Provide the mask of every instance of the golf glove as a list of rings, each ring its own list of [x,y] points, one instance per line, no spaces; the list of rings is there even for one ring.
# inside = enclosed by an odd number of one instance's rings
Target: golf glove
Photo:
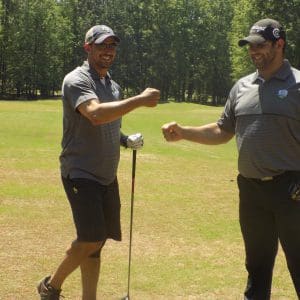
[[[129,135],[127,139],[127,147],[133,149],[133,150],[137,150],[143,147],[144,143],[142,134],[141,133],[137,133],[135,134]]]

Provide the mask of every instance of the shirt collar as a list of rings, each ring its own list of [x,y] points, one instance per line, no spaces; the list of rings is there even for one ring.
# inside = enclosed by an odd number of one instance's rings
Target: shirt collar
[[[265,79],[259,75],[258,71],[254,72],[256,73],[253,73],[252,83],[255,84],[264,83],[265,81]]]
[[[284,80],[292,73],[291,66],[288,60],[286,59],[284,59],[283,64],[281,67],[272,77],[279,79]]]
[[[90,66],[88,61],[87,60],[83,62],[82,68],[83,68],[88,72],[89,72],[94,80],[100,80],[100,78],[98,74],[95,69]],[[106,82],[110,83],[111,79],[111,75],[107,72],[106,76],[105,77]]]
[[[291,68],[291,66],[288,60],[286,59],[284,59],[283,63],[279,70],[274,74],[272,76],[270,79],[275,78],[283,81],[292,73]],[[252,82],[255,83],[261,83],[265,82],[265,79],[260,76],[257,70],[253,75],[253,79]]]

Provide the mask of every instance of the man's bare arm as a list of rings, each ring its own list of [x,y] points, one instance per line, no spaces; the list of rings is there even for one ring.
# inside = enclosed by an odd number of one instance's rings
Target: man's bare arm
[[[98,125],[110,122],[115,120],[135,109],[142,106],[149,107],[155,107],[158,102],[160,97],[160,93],[158,90],[151,88],[147,88],[140,94],[123,100],[110,102],[101,102],[97,99],[93,99],[85,102],[79,105],[78,109],[81,114],[91,121],[92,125]]]
[[[216,145],[226,143],[235,135],[220,128],[217,123],[213,123],[197,127],[185,126],[180,125],[175,122],[171,122],[162,126],[162,131],[164,136],[167,141],[172,142],[182,140],[182,139],[203,144],[210,145]]]

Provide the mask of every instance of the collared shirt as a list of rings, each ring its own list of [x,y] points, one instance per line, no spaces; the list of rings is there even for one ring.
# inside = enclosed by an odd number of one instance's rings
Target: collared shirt
[[[102,83],[99,76],[95,70],[89,66],[87,60],[82,66],[77,68],[65,76],[62,87],[63,113],[63,127],[62,150],[60,157],[61,171],[63,177],[78,178],[86,178],[95,180],[104,185],[108,185],[115,180],[120,154],[120,132],[121,118],[108,123],[95,126],[85,117],[81,115],[77,109],[79,105],[92,99],[99,99],[100,102],[109,102],[121,99],[121,90],[118,84],[113,81],[108,74],[105,79],[105,84]]]
[[[236,140],[239,153],[238,164],[239,171],[243,176],[251,178],[260,178],[268,176],[274,176],[288,170],[300,170],[300,71],[290,66],[289,61],[285,60],[282,66],[269,80],[264,81],[256,72],[241,79],[235,84],[230,93],[223,112],[218,124],[221,128],[236,135]]]

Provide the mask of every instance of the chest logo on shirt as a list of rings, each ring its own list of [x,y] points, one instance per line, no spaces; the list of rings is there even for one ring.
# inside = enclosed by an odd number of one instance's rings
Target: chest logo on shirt
[[[277,96],[281,99],[283,99],[287,97],[288,95],[288,90],[284,89],[283,90],[279,90],[277,93]]]

